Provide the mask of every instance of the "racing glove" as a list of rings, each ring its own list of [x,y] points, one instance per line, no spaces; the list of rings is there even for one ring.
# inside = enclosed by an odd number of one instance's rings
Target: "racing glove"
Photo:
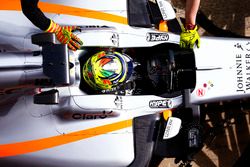
[[[180,35],[180,47],[182,48],[186,48],[193,49],[194,45],[196,44],[199,49],[200,45],[200,37],[197,31],[198,27],[197,25],[196,25],[191,28],[186,26],[188,28],[184,28],[182,25],[182,31]]]
[[[58,40],[59,41],[63,44],[67,44],[68,48],[74,51],[75,51],[80,48],[83,43],[76,35],[71,32],[79,27],[75,26],[61,26],[56,23],[55,22],[51,20],[49,28],[46,30],[44,31],[46,32],[55,33],[56,36]]]

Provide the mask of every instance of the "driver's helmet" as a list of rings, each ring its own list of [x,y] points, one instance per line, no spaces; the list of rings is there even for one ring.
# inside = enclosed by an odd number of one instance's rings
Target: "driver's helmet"
[[[124,82],[128,79],[129,79],[132,73],[133,69],[132,59],[127,55],[126,54],[122,54],[118,52],[113,52],[111,51],[109,52],[102,51],[95,54],[89,58],[86,62],[83,67],[83,76],[86,83],[96,90],[106,90],[111,89]]]

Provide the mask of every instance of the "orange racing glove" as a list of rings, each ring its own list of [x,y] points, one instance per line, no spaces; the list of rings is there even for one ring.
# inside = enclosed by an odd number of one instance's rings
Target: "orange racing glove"
[[[181,26],[182,27],[182,31],[180,35],[180,47],[182,48],[186,48],[193,49],[194,45],[196,44],[199,49],[200,45],[200,37],[197,31],[198,27],[196,24],[193,28],[194,29],[190,29],[184,28],[185,27]]]
[[[56,23],[55,22],[51,20],[49,28],[46,30],[44,31],[46,32],[55,33],[56,36],[58,40],[59,41],[63,44],[67,44],[69,49],[75,51],[80,48],[83,43],[76,35],[71,32],[79,27],[75,26],[61,26]]]

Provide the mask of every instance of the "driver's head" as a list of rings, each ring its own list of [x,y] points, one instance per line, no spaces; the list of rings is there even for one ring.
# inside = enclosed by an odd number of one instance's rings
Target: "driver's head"
[[[130,77],[132,73],[133,67],[131,60],[131,58],[125,54],[123,54],[116,52],[108,52],[102,51],[95,54],[89,58],[86,62],[83,67],[83,76],[86,83],[94,89],[97,90],[106,90],[111,89],[124,82]]]

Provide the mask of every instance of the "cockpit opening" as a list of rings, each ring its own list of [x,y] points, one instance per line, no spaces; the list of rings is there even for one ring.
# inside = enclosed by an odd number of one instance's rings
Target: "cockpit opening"
[[[152,95],[152,94],[165,97],[169,97],[175,95],[184,89],[191,89],[195,87],[196,78],[195,71],[195,65],[194,54],[193,50],[187,49],[182,49],[176,44],[161,44],[151,47],[127,48],[110,48],[90,47],[86,47],[82,53],[79,57],[80,66],[81,70],[81,74],[80,89],[85,92],[89,94],[96,94],[100,93],[109,94],[134,95]],[[130,56],[133,65],[133,69],[130,77],[126,79],[126,81],[108,89],[93,89],[93,88],[84,77],[84,67],[88,61],[92,56],[102,52],[107,53],[119,53]]]

